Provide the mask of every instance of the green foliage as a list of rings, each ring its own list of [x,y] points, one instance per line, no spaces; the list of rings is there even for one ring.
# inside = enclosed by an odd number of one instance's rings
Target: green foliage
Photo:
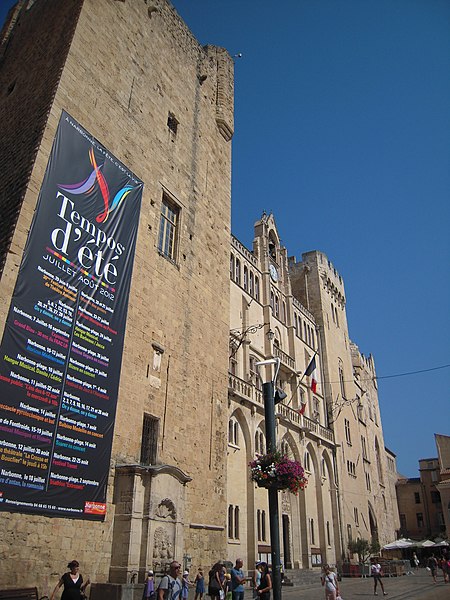
[[[357,539],[348,541],[348,550],[353,554],[358,554],[358,561],[361,563],[367,563],[369,559],[372,554],[378,554],[380,547],[379,543],[374,540],[371,544],[368,540],[361,538]]]

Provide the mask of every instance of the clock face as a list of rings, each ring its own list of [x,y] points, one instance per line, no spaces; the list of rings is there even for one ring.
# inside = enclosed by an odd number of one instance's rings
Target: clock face
[[[269,267],[270,275],[271,277],[274,282],[277,282],[278,280],[278,273],[276,267],[272,264],[271,263]]]

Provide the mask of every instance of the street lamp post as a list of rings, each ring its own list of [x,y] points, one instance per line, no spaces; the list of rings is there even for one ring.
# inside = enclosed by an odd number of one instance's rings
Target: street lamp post
[[[279,522],[278,489],[274,488],[268,488],[269,512],[270,533],[271,549],[273,589],[273,600],[281,600],[281,560],[280,545]],[[265,411],[265,423],[267,452],[276,452],[276,446],[275,412],[274,391],[274,384],[280,363],[279,359],[271,359],[257,363],[257,366],[273,364],[277,365],[274,379],[263,384],[263,396]]]

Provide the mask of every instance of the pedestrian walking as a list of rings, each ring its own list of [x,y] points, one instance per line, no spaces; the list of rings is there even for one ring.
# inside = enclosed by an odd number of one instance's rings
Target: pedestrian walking
[[[67,567],[70,571],[63,574],[53,591],[49,600],[53,600],[58,589],[64,585],[64,589],[60,600],[81,600],[86,588],[90,583],[89,577],[85,583],[81,574],[79,571],[79,561],[73,560],[68,563]]]
[[[429,558],[428,560],[427,571],[428,569],[431,573],[431,577],[433,578],[433,582],[437,584],[436,575],[436,574],[438,566],[438,562],[433,553]]]
[[[374,595],[376,596],[378,595],[377,590],[377,584],[379,583],[382,590],[384,597],[387,593],[384,588],[382,580],[382,576],[383,574],[381,565],[375,560],[377,559],[372,559],[371,574],[374,580]]]
[[[194,600],[203,600],[203,596],[205,592],[205,589],[204,576],[202,568],[199,568],[194,582],[196,586],[195,592],[195,596]]]
[[[336,574],[332,570],[328,564],[324,566],[322,575],[321,576],[321,582],[325,589],[325,596],[326,600],[336,600],[338,596],[340,596],[338,579]]]
[[[194,585],[189,579],[189,572],[190,571],[186,570],[183,572],[183,576],[181,581],[182,585],[181,596],[182,600],[186,600],[188,599],[189,591],[189,586],[193,586]]]
[[[221,576],[223,573],[223,565],[219,562],[214,564],[209,572],[208,594],[212,600],[223,600],[224,598],[223,580]]]
[[[154,600],[155,596],[155,591],[154,572],[151,570],[148,571],[147,579],[146,579],[144,587],[142,600]]]
[[[172,561],[169,566],[169,570],[168,574],[164,575],[161,580],[158,587],[158,596],[157,600],[180,600],[182,584],[179,578],[179,574],[182,566],[176,561]]]

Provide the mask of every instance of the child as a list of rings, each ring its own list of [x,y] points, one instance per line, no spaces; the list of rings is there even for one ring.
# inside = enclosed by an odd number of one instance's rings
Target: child
[[[199,568],[195,580],[196,587],[195,592],[195,599],[193,600],[202,600],[205,592],[204,577],[202,568]]]
[[[154,574],[152,570],[149,570],[148,573],[147,579],[145,583],[143,595],[143,600],[153,600],[155,596],[154,578]]]

